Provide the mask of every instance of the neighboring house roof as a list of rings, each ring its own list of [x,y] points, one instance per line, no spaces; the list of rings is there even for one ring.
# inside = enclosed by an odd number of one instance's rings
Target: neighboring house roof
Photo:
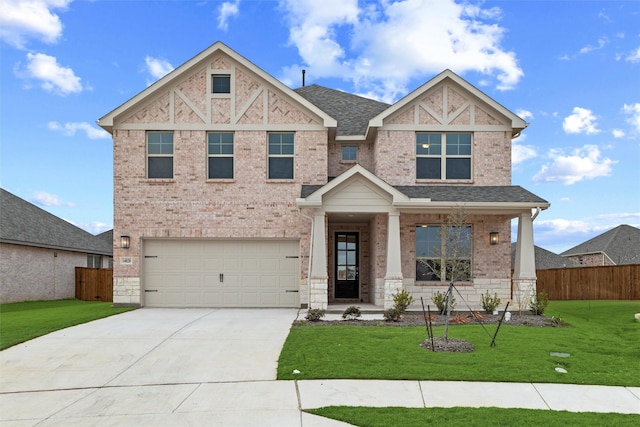
[[[318,107],[276,79],[253,63],[230,48],[223,43],[218,41],[165,76],[141,92],[101,118],[96,123],[112,134],[114,123],[118,117],[129,111],[136,110],[141,102],[146,102],[154,94],[159,93],[177,81],[187,73],[200,65],[217,52],[223,53],[253,72],[273,87],[285,93],[293,100],[320,118],[325,127],[333,128],[337,126],[336,120]]]
[[[535,264],[535,268],[538,270],[574,267],[580,267],[579,263],[547,250],[538,246],[534,246]],[[511,243],[511,260],[512,270],[515,266],[516,248],[516,243]]]
[[[640,264],[640,229],[629,225],[620,225],[610,230],[572,248],[562,253],[561,256],[574,256],[603,253],[616,265],[635,264]]]
[[[297,93],[337,120],[337,136],[365,136],[369,121],[374,117],[391,106],[388,104],[333,89],[326,88],[315,84],[295,89],[296,94]]]
[[[112,255],[112,243],[107,244],[104,239],[99,238],[44,210],[22,199],[3,189],[0,189],[0,242],[5,243],[28,246],[104,255]]]
[[[104,241],[110,245],[113,245],[113,229],[106,231],[95,236],[98,238]]]

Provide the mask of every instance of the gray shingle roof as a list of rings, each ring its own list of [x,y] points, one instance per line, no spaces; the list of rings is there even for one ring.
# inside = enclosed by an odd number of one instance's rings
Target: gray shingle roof
[[[55,249],[104,255],[112,255],[113,250],[112,245],[102,238],[97,237],[46,211],[22,199],[3,189],[0,189],[0,242],[7,243]]]
[[[580,267],[580,264],[572,260],[537,246],[534,246],[535,268],[539,270],[546,269],[576,267]],[[511,261],[512,269],[515,268],[515,255],[516,243],[511,243]]]
[[[424,185],[422,186],[394,186],[394,188],[411,198],[428,198],[435,202],[466,202],[471,203],[478,202],[501,203],[515,203],[519,202],[547,204],[548,202],[532,193],[519,186],[472,186],[474,187]],[[323,186],[317,185],[302,185],[301,197],[305,198]]]
[[[381,102],[336,90],[327,88],[315,84],[295,89],[295,92],[306,99],[332,117],[337,120],[337,136],[360,136],[365,135],[370,120],[391,106]]]
[[[616,265],[635,264],[640,264],[640,229],[629,225],[620,225],[610,230],[572,248],[562,253],[561,256],[567,256],[597,253],[605,253]]]

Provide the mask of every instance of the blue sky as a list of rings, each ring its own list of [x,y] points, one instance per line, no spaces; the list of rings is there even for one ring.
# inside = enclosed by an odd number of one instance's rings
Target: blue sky
[[[513,181],[551,202],[551,207],[535,219],[535,244],[558,253],[622,223],[640,227],[640,1],[394,1],[390,0],[170,1],[0,0],[0,184],[3,188],[94,234],[112,228],[112,141],[94,122],[167,73],[219,40],[294,89],[301,85],[300,69],[307,69],[305,81],[390,102],[397,100],[448,67],[531,124],[513,144]]]

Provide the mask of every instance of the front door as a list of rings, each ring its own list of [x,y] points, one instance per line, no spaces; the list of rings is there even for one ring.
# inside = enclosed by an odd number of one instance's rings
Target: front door
[[[355,232],[336,232],[335,237],[335,299],[355,299],[359,298],[359,233]]]

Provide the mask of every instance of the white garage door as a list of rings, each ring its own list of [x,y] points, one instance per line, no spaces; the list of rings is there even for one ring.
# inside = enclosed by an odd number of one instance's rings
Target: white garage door
[[[143,269],[144,305],[151,307],[299,307],[299,243],[295,241],[222,241],[200,240],[143,240]]]

